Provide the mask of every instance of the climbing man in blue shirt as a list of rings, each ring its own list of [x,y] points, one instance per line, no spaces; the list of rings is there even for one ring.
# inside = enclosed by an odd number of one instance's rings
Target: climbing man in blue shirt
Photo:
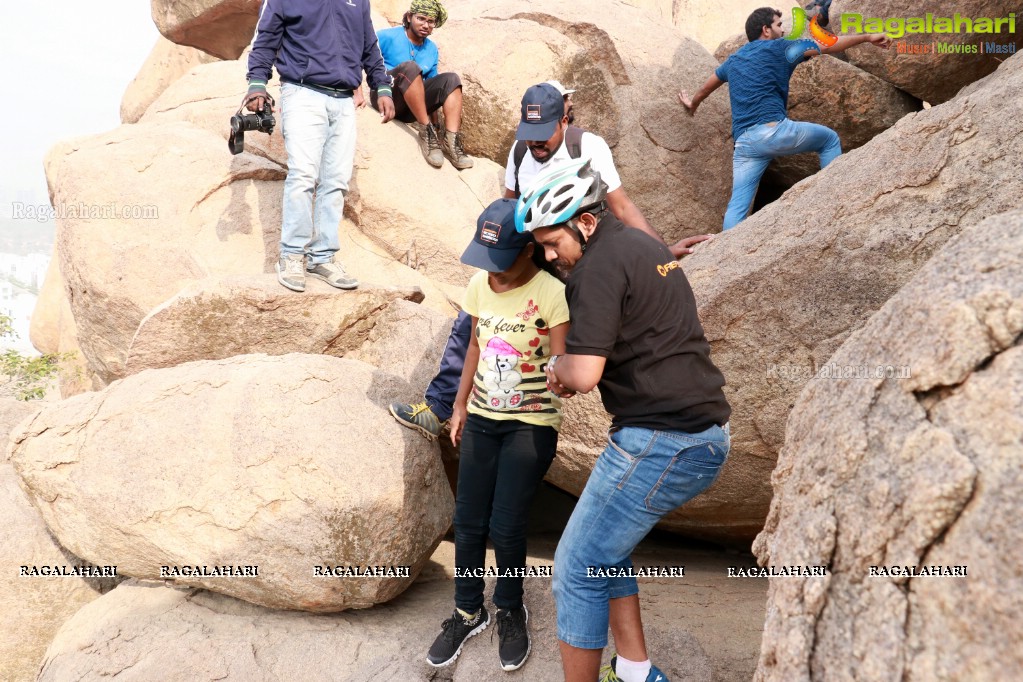
[[[378,31],[378,41],[388,73],[394,77],[393,95],[396,120],[418,124],[420,148],[425,159],[433,167],[441,167],[445,156],[456,169],[462,170],[473,167],[473,159],[465,154],[460,131],[462,112],[462,85],[459,75],[450,72],[438,73],[439,52],[437,46],[429,37],[435,28],[439,28],[447,21],[447,12],[438,0],[412,0],[409,10],[403,16],[402,25]],[[437,132],[435,112],[439,109],[443,112],[445,130],[442,138]],[[371,104],[377,108],[376,94],[371,91]]]
[[[761,178],[773,158],[807,152],[818,152],[822,169],[841,154],[841,144],[836,131],[821,125],[787,119],[787,102],[790,77],[799,64],[818,54],[835,54],[866,41],[882,48],[890,47],[891,41],[883,34],[866,34],[840,37],[833,45],[821,48],[815,44],[791,62],[786,53],[793,44],[790,40],[781,40],[783,33],[780,10],[765,7],[755,10],[746,21],[745,30],[749,42],[724,62],[691,99],[685,91],[678,92],[678,100],[690,115],[694,115],[700,103],[716,89],[728,81],[732,116],[732,134],[735,145],[733,160],[733,190],[723,221],[723,230],[728,230],[746,218],[750,211]],[[828,2],[820,3],[825,17]]]

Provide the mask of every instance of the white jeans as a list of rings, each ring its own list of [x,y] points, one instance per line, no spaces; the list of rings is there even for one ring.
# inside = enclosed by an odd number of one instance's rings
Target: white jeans
[[[340,247],[338,230],[352,173],[356,140],[355,108],[353,98],[336,98],[298,85],[283,83],[281,90],[282,131],[288,156],[288,172],[284,185],[280,250],[282,256],[308,253],[307,267],[330,262]]]

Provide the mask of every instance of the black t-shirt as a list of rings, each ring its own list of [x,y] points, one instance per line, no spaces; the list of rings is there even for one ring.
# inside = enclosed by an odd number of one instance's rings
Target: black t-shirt
[[[693,292],[680,266],[666,246],[637,229],[629,228],[610,214],[602,219],[570,276],[566,291],[572,321],[566,344],[568,353],[606,357],[606,364],[598,386],[606,409],[613,417],[613,424],[697,433],[728,421],[731,409],[722,391],[724,376],[710,360],[710,349],[699,320]]]

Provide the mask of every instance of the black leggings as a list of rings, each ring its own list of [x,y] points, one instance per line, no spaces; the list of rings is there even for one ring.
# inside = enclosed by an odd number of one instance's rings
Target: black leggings
[[[558,434],[554,427],[533,425],[517,420],[495,420],[469,413],[463,432],[460,455],[455,514],[455,563],[459,571],[484,568],[487,535],[493,543],[498,570],[524,568],[526,559],[526,527],[529,508],[534,495],[556,454]],[[455,575],[455,606],[469,613],[475,613],[483,604],[484,578]],[[498,577],[493,602],[500,609],[513,609],[522,606],[523,577]]]

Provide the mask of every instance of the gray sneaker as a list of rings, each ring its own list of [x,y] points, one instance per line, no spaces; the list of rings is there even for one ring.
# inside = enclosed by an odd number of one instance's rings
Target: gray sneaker
[[[464,152],[461,132],[457,133],[449,131],[445,131],[445,136],[443,146],[443,153],[448,159],[452,166],[459,170],[467,169],[473,167],[474,163],[473,159]]]
[[[433,124],[428,124],[419,134],[419,145],[422,153],[427,162],[432,166],[439,169],[443,164],[444,155],[441,144]]]
[[[359,285],[358,280],[347,274],[343,266],[339,263],[331,261],[326,263],[320,264],[306,270],[308,276],[319,279],[334,287],[341,289],[356,289]]]
[[[285,287],[294,291],[301,292],[305,291],[305,256],[293,254],[291,255],[282,255],[275,267],[279,283]]]

